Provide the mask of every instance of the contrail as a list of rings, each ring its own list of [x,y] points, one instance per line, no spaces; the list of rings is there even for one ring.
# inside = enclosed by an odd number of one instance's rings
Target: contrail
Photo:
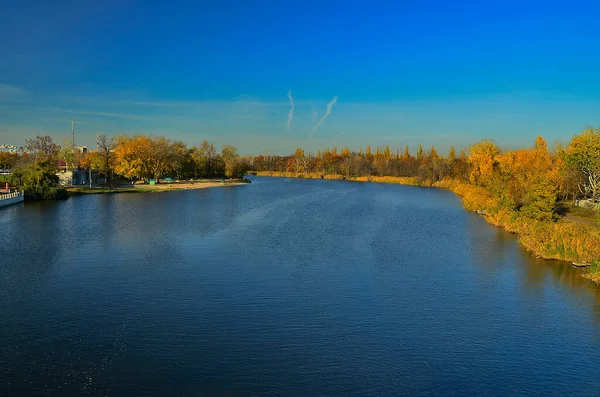
[[[294,113],[294,102],[291,91],[292,90],[288,91],[288,97],[290,101],[291,107],[288,114],[287,129],[289,131],[290,131]]]
[[[312,137],[316,132],[320,125],[324,124],[323,123],[331,113],[331,111],[333,107],[337,101],[338,97],[334,96],[332,100],[327,104],[327,107],[326,112],[321,118],[315,125],[312,132],[308,137]]]

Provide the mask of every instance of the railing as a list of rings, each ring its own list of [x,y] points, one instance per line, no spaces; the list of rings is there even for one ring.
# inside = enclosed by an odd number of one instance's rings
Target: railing
[[[0,193],[0,200],[6,200],[16,198],[24,195],[24,192],[14,191],[16,192],[8,193],[4,194]]]

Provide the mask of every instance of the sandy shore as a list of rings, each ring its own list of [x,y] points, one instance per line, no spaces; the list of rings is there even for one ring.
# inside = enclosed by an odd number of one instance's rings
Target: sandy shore
[[[68,193],[72,196],[86,194],[105,194],[128,193],[140,193],[161,192],[183,190],[233,186],[245,185],[251,182],[243,182],[239,180],[226,180],[222,183],[221,180],[206,180],[191,182],[184,182],[162,183],[155,185],[149,185],[141,182],[133,185],[125,183],[114,186],[114,189],[104,186],[96,186],[91,189],[85,186],[77,187],[67,188]]]

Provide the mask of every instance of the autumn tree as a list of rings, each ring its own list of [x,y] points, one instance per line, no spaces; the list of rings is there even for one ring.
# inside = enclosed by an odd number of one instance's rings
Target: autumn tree
[[[249,170],[238,154],[237,150],[234,146],[230,145],[223,145],[221,152],[221,157],[225,165],[225,177],[232,178],[236,177],[240,178]]]
[[[578,178],[578,187],[581,194],[585,197],[590,197],[594,202],[600,191],[600,127],[594,128],[588,127],[581,133],[573,137],[570,143],[567,151],[563,153],[563,159],[568,169],[580,174],[580,178]]]
[[[456,151],[454,146],[450,146],[449,150],[448,159],[451,163],[452,162],[456,160]]]
[[[453,177],[458,178],[464,181],[469,181],[469,172],[470,174],[468,159],[467,154],[463,151],[461,151],[458,157],[452,165],[451,173]]]
[[[13,168],[19,161],[20,160],[20,156],[16,153],[14,153],[0,152],[0,168],[4,168],[9,169]]]
[[[48,161],[51,163],[56,162],[60,151],[60,147],[56,144],[55,144],[50,136],[38,136],[33,139],[26,139],[26,144],[25,148],[28,151],[35,161]]]
[[[89,170],[89,169],[96,170],[100,170],[103,165],[103,160],[101,152],[93,151],[95,152],[88,152],[84,154],[79,163],[80,167]]]
[[[428,152],[426,157],[423,161],[422,166],[426,171],[427,175],[427,179],[431,181],[432,183],[443,179],[446,174],[446,162],[444,158],[440,156],[433,145]]]
[[[503,204],[512,210],[517,211],[526,216],[540,220],[553,220],[556,216],[557,182],[557,174],[545,140],[538,136],[533,149],[524,149],[506,152],[496,156],[500,173],[497,179],[497,184],[493,189],[502,200]]]
[[[373,168],[378,175],[386,175],[388,171],[391,158],[391,154],[388,147],[386,145],[386,149],[382,151],[378,148],[376,148],[376,152],[374,157],[372,161]]]
[[[417,153],[417,157],[416,155],[417,160],[422,161],[423,159],[424,152],[423,151],[422,145],[419,145],[419,147]]]
[[[137,135],[133,137],[121,136],[116,137],[116,144],[114,149],[115,157],[115,172],[129,179],[136,180],[152,177],[151,164],[151,153],[153,149],[149,138],[142,135]]]
[[[558,186],[559,194],[562,200],[571,199],[575,202],[578,195],[580,195],[580,186],[582,186],[584,182],[583,174],[577,169],[567,164],[565,160],[568,153],[568,144],[566,145],[560,142],[557,142],[554,149],[556,156],[554,159],[558,175]]]
[[[493,178],[494,168],[498,163],[496,157],[500,154],[500,150],[492,140],[483,140],[470,147],[468,158],[468,161],[471,167],[471,171],[469,177],[471,183],[484,186],[489,184]]]
[[[306,172],[306,170],[304,166],[305,162],[305,154],[303,149],[299,148],[297,148],[294,155],[294,171],[297,173],[302,172],[300,171]]]
[[[246,155],[241,158],[241,159],[248,171],[249,170],[254,170],[255,158],[254,156],[250,155]]]
[[[159,182],[160,178],[168,175],[174,171],[176,165],[175,152],[174,152],[171,140],[165,137],[161,136],[157,138],[152,138],[149,140],[150,146],[149,169],[150,167],[151,175],[155,178],[157,183]]]
[[[456,163],[456,151],[454,146],[450,146],[449,151],[448,157],[446,158],[445,165],[445,172],[451,176],[453,176],[454,167]]]

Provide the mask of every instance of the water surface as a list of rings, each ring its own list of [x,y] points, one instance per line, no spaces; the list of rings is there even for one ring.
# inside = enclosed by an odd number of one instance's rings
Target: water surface
[[[458,198],[446,190],[332,181],[255,178],[252,185],[164,193],[81,196],[61,202],[28,203],[0,209],[0,395],[200,395],[211,396],[282,395],[293,396],[408,395],[414,396],[599,395],[600,339],[598,291],[567,264],[536,259],[525,253],[513,237],[463,209]]]

